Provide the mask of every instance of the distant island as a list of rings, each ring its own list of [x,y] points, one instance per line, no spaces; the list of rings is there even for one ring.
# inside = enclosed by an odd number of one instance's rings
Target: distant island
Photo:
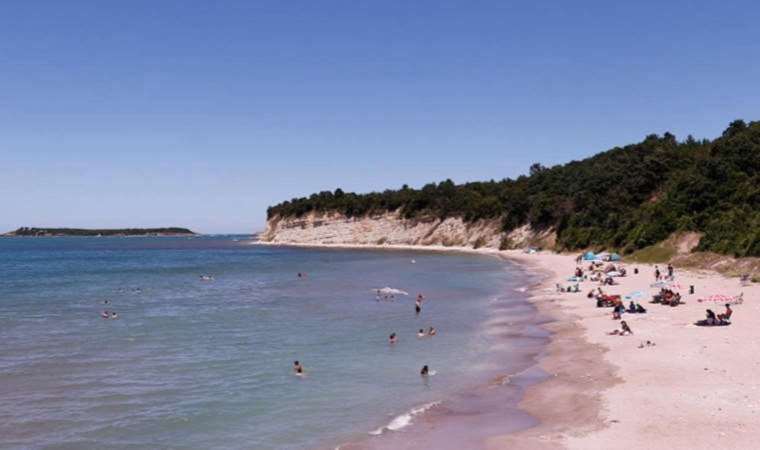
[[[193,235],[197,234],[186,228],[175,227],[157,228],[134,228],[112,229],[90,229],[68,228],[49,228],[21,227],[14,231],[7,233],[1,236],[14,237],[40,237],[63,236],[91,236],[95,237],[100,236],[177,236]]]

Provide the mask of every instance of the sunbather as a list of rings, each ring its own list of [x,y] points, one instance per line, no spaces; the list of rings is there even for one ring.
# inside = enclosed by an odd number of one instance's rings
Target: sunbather
[[[725,304],[726,309],[725,313],[717,315],[718,320],[722,321],[726,321],[730,320],[733,311],[730,307],[730,304]]]

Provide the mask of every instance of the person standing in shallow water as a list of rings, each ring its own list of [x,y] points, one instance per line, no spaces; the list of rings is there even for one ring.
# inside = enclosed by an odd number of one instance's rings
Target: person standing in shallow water
[[[294,360],[293,370],[296,375],[302,375],[304,374],[304,370],[302,365],[301,364],[297,359],[295,362]]]
[[[415,311],[416,315],[420,315],[422,308],[422,304],[423,298],[424,298],[422,294],[418,294],[415,303]]]

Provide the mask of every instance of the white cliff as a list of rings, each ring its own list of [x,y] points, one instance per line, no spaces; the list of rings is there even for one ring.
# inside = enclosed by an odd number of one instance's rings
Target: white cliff
[[[276,244],[323,245],[430,245],[502,249],[535,245],[550,247],[554,245],[554,234],[550,232],[536,233],[525,226],[508,233],[501,232],[501,221],[497,219],[483,220],[468,223],[460,218],[449,218],[405,219],[397,212],[354,218],[349,218],[339,214],[325,214],[311,213],[299,218],[289,218],[273,217],[268,221],[266,231],[259,236],[260,241]]]

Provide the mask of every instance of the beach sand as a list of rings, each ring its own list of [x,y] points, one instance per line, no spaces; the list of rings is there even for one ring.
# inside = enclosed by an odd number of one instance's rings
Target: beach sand
[[[533,300],[540,311],[554,319],[545,326],[554,334],[540,365],[550,376],[548,380],[528,388],[519,406],[539,420],[539,425],[519,432],[493,437],[482,445],[489,450],[516,449],[706,449],[711,448],[760,449],[760,378],[754,376],[760,369],[760,328],[753,326],[760,315],[760,285],[742,286],[739,280],[710,272],[676,270],[676,280],[686,303],[676,307],[648,303],[658,289],[649,287],[654,281],[654,266],[622,263],[629,276],[616,279],[620,284],[603,288],[606,293],[624,295],[634,291],[645,291],[648,296],[636,300],[649,310],[647,314],[623,314],[635,334],[627,336],[607,335],[610,331],[620,328],[619,321],[612,319],[611,308],[597,308],[595,301],[585,295],[599,283],[587,281],[581,284],[581,293],[556,293],[555,284],[570,285],[566,280],[576,268],[575,256],[545,252],[526,254],[520,251],[503,251],[454,247],[324,245],[324,247],[402,249],[471,252],[500,256],[519,263],[542,275],[543,284],[533,292]],[[734,307],[732,325],[723,327],[696,327],[692,323],[705,317],[705,308],[720,313],[725,309],[721,303],[704,303],[697,300],[715,294],[735,295],[744,292],[744,303]],[[688,285],[695,286],[695,295],[688,295]],[[656,345],[638,347],[648,340]]]
[[[586,297],[587,292],[599,283],[583,282],[581,293],[555,293],[554,284],[570,285],[566,280],[576,266],[574,256],[543,253],[530,255],[511,253],[509,257],[552,274],[534,300],[542,311],[555,311],[556,322],[551,325],[555,334],[547,356],[540,364],[553,376],[549,381],[529,388],[520,406],[541,421],[541,425],[521,432],[492,439],[487,447],[491,449],[609,449],[706,449],[711,448],[760,449],[760,379],[754,376],[760,369],[760,330],[754,325],[760,314],[760,285],[742,286],[737,278],[727,278],[713,272],[687,272],[676,269],[676,279],[686,304],[673,307],[649,303],[651,296],[637,300],[648,310],[647,314],[623,314],[635,334],[628,336],[614,336],[606,333],[619,327],[619,321],[612,320],[611,308],[596,308],[595,301]],[[653,266],[623,263],[628,269],[628,277],[618,278],[619,285],[605,287],[605,293],[623,295],[635,291],[656,292]],[[744,303],[734,307],[732,325],[723,327],[695,327],[692,322],[704,318],[706,307],[720,314],[725,309],[722,304],[697,301],[712,294],[737,295],[744,292]],[[688,295],[689,285],[695,286],[695,295]],[[657,345],[638,347],[650,340]],[[633,274],[633,267],[638,267],[639,275]]]

